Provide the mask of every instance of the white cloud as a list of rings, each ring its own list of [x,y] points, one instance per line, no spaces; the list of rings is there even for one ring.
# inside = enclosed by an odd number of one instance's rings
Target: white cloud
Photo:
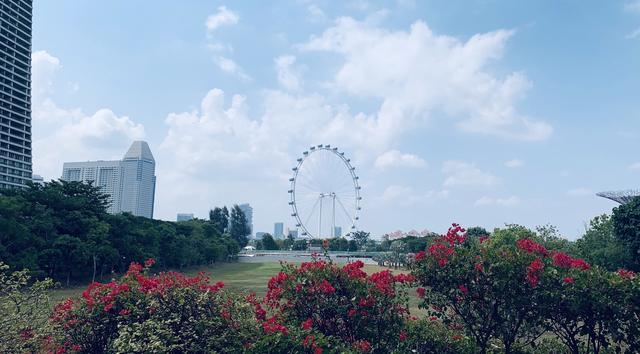
[[[634,39],[640,37],[640,27],[630,33],[624,38],[628,39]]]
[[[108,108],[101,109],[92,114],[84,114],[80,108],[67,109],[59,107],[49,96],[55,92],[55,73],[62,68],[60,60],[45,51],[39,51],[32,54],[33,89],[34,95],[32,103],[33,117],[33,130],[34,172],[48,179],[61,177],[62,163],[66,161],[79,161],[93,159],[105,159],[120,158],[125,152],[132,140],[140,139],[145,136],[144,129],[142,125],[125,116],[118,116]]]
[[[636,162],[636,163],[631,164],[629,167],[630,170],[636,171],[640,171],[640,162]]]
[[[245,81],[250,81],[251,79],[237,63],[231,59],[220,55],[214,57],[214,61],[219,68],[223,71],[230,74],[234,75]]]
[[[224,6],[220,6],[215,14],[209,15],[206,21],[206,26],[209,31],[213,31],[220,27],[224,26],[237,24],[239,21],[239,16],[234,12],[228,9]]]
[[[385,169],[393,167],[407,167],[416,168],[425,167],[426,163],[423,159],[416,155],[412,154],[404,154],[396,150],[390,150],[378,156],[375,161],[375,167],[381,169]]]
[[[412,206],[418,204],[423,204],[431,202],[443,200],[449,198],[449,191],[445,189],[443,190],[431,190],[425,193],[416,193],[410,186],[396,185],[388,185],[383,192],[380,198],[383,202],[390,203],[395,203],[404,206]]]
[[[521,160],[516,158],[505,162],[504,165],[509,168],[516,168],[520,167],[524,165],[524,162]]]
[[[301,80],[298,71],[294,66],[296,60],[295,56],[289,55],[284,55],[278,57],[274,60],[278,78],[278,82],[286,89],[294,91],[301,89]]]
[[[482,171],[473,164],[459,161],[447,161],[443,164],[443,168],[442,170],[446,177],[443,185],[446,187],[477,187],[486,188],[493,187],[501,183],[501,179],[489,173]]]
[[[335,74],[333,85],[338,89],[359,97],[378,99],[382,102],[375,122],[383,129],[392,125],[398,133],[409,129],[415,121],[429,117],[432,111],[441,110],[458,121],[457,126],[465,131],[500,136],[505,138],[531,141],[545,139],[554,131],[549,124],[525,116],[517,112],[515,105],[531,85],[523,73],[515,72],[501,78],[490,73],[487,68],[491,62],[500,58],[507,40],[513,35],[512,31],[503,30],[475,35],[465,42],[450,36],[434,34],[423,21],[414,22],[409,31],[392,31],[374,26],[369,22],[360,22],[346,16],[337,20],[334,26],[300,46],[303,50],[334,52],[343,55],[344,61]]]
[[[315,23],[324,22],[327,18],[326,14],[324,12],[318,5],[314,4],[311,4],[307,6],[308,16],[309,17],[307,17],[310,22]]]
[[[567,195],[574,197],[580,197],[592,195],[595,194],[590,189],[584,188],[576,188],[568,191],[567,190]]]
[[[520,203],[520,199],[516,196],[512,196],[507,198],[494,198],[485,196],[475,201],[474,205],[478,207],[481,206],[495,206],[510,207],[518,205]]]
[[[634,12],[640,14],[640,0],[635,0],[625,3],[624,8],[626,11],[630,12]]]
[[[62,66],[59,59],[51,55],[45,51],[35,51],[32,55],[32,95],[34,103],[42,101],[45,97],[53,92],[54,79],[56,72],[62,69]]]

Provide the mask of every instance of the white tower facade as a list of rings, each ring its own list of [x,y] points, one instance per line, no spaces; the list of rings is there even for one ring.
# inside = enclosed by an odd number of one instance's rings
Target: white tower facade
[[[66,181],[80,181],[90,183],[101,188],[102,192],[109,196],[108,212],[114,214],[122,212],[129,212],[137,216],[153,218],[156,179],[155,172],[155,161],[147,143],[143,141],[134,141],[122,160],[108,161],[68,162],[63,165],[62,179]]]

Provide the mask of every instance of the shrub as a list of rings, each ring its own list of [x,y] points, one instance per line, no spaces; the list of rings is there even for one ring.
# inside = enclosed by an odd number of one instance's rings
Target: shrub
[[[550,331],[573,353],[589,352],[598,353],[605,349],[635,348],[638,344],[639,288],[634,272],[621,271],[617,274],[592,266],[585,261],[562,252],[549,250],[533,239],[533,234],[520,227],[512,227],[494,232],[494,237],[466,243],[465,230],[455,223],[447,233],[429,246],[428,250],[417,255],[411,271],[423,288],[419,288],[419,294],[424,298],[422,306],[428,308],[430,315],[439,317],[447,324],[460,324],[475,341],[479,351],[485,353],[493,341],[500,341],[505,352],[510,353],[538,347],[542,344],[537,339],[544,333]]]
[[[48,290],[53,287],[53,283],[50,279],[30,284],[29,270],[23,270],[15,272],[8,272],[9,267],[0,261],[0,353],[17,353],[36,352],[50,337],[53,331],[48,322],[49,310],[49,303]]]
[[[93,283],[83,293],[79,300],[68,299],[55,307],[52,320],[61,334],[57,341],[59,350],[67,350],[91,353],[117,352],[121,353],[166,352],[242,352],[257,330],[250,305],[240,297],[231,295],[222,289],[223,283],[208,285],[208,278],[202,274],[194,277],[187,277],[179,273],[169,272],[153,276],[146,275],[146,270],[154,263],[150,260],[143,266],[133,263],[122,279],[107,284]]]
[[[389,270],[367,275],[362,269],[363,263],[359,261],[339,267],[330,262],[317,259],[311,262],[303,263],[298,267],[290,264],[283,264],[282,271],[269,281],[265,304],[272,314],[271,318],[259,311],[258,318],[263,320],[263,329],[277,331],[285,334],[291,328],[317,331],[325,336],[340,339],[346,346],[361,352],[389,352],[401,341],[405,321],[408,317],[408,298],[406,289],[413,277],[405,274],[393,275]]]

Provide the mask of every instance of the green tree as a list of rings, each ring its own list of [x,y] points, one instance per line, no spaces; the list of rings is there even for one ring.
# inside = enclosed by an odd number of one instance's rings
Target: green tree
[[[618,207],[613,210],[612,220],[614,232],[616,238],[630,254],[631,260],[630,268],[637,271],[640,271],[640,197],[637,197],[628,203]]]
[[[268,234],[263,235],[261,242],[262,244],[262,248],[265,250],[278,250],[280,249],[278,245],[274,239],[273,236],[267,233]]]
[[[467,229],[467,237],[472,238],[477,238],[481,236],[489,236],[490,234],[485,228],[478,226],[474,226],[476,227],[471,227]]]
[[[358,245],[359,248],[363,248],[367,243],[370,237],[370,233],[369,232],[361,231],[356,231],[351,233],[351,236],[353,240],[355,240]]]
[[[223,210],[223,208],[216,207],[209,212],[209,218],[211,223],[217,230],[219,234],[224,234],[228,226],[228,212],[225,206]]]
[[[600,266],[609,270],[615,270],[629,267],[631,260],[630,254],[621,242],[615,237],[612,219],[609,215],[603,214],[592,219],[584,235],[576,241],[576,246],[579,254],[589,262]]]
[[[248,242],[248,236],[250,235],[251,231],[250,227],[248,223],[245,215],[238,205],[234,205],[231,211],[229,219],[229,223],[228,232],[232,239],[236,241],[240,247],[244,247]]]

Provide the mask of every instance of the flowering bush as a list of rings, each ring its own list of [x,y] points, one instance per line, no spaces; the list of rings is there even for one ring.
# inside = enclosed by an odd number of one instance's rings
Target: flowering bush
[[[214,352],[223,350],[229,352],[241,352],[257,330],[250,305],[239,297],[224,292],[222,283],[208,285],[208,278],[202,274],[192,277],[173,272],[164,273],[154,276],[147,276],[146,269],[154,263],[150,261],[143,266],[133,262],[123,279],[106,284],[92,283],[83,293],[79,300],[69,299],[57,305],[53,311],[52,321],[61,334],[57,341],[59,351],[96,353],[113,352],[127,353],[160,352]]]
[[[408,299],[406,289],[413,280],[412,276],[404,274],[393,275],[389,270],[367,275],[362,269],[364,264],[359,261],[339,267],[332,263],[317,259],[297,266],[284,263],[282,271],[269,281],[265,304],[273,315],[267,318],[263,312],[257,311],[262,318],[264,331],[278,331],[286,335],[291,328],[298,328],[307,331],[318,331],[327,337],[338,338],[347,346],[358,352],[388,352],[404,339],[403,334],[405,321],[408,317]]]
[[[418,294],[431,315],[450,325],[463,327],[468,335],[474,339],[480,352],[485,354],[492,342],[499,341],[506,353],[539,346],[538,338],[545,332],[552,331],[571,353],[591,352],[597,353],[606,348],[634,348],[638,346],[639,331],[638,326],[640,287],[632,272],[623,270],[617,274],[604,271],[568,254],[548,249],[536,240],[536,235],[520,226],[495,231],[493,237],[477,242],[465,242],[465,230],[454,223],[447,233],[429,246],[427,252],[418,255],[411,270],[422,287],[418,288]]]

